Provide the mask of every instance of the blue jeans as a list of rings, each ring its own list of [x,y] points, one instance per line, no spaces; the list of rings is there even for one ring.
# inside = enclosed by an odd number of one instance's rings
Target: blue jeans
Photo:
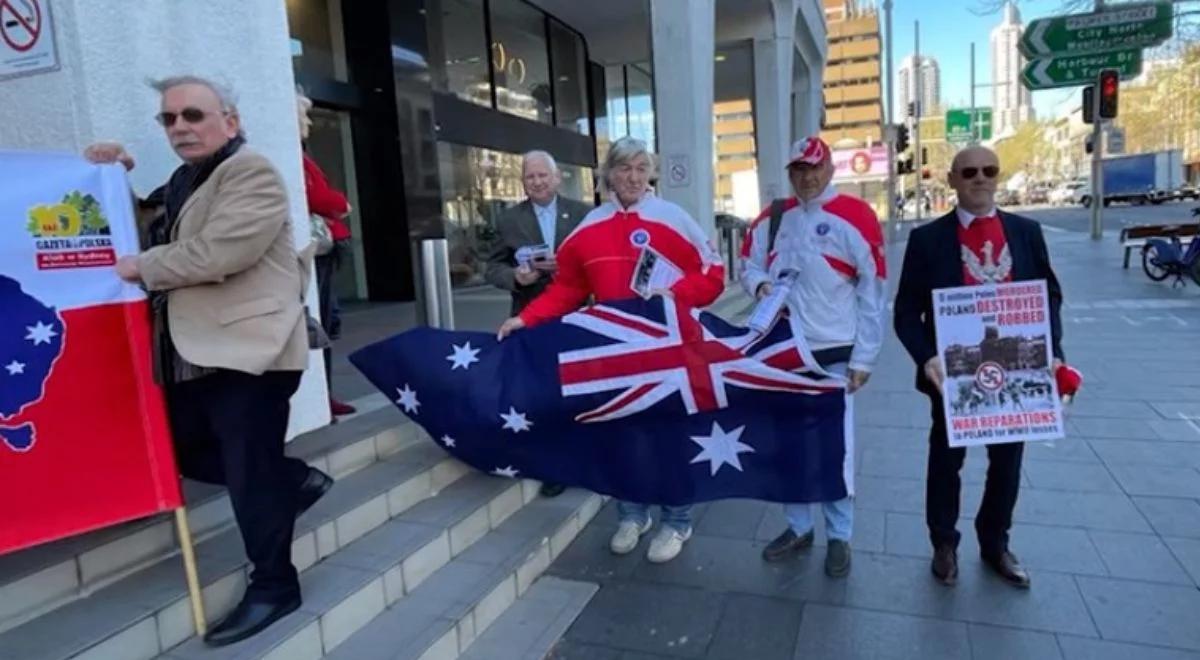
[[[804,535],[815,528],[811,510],[815,506],[820,506],[824,513],[827,539],[849,541],[851,537],[853,524],[853,502],[849,496],[840,500],[816,504],[784,504],[784,512],[792,531],[799,535]]]
[[[683,533],[691,528],[691,517],[692,505],[684,505],[680,506],[661,506],[661,524],[671,527]],[[621,501],[617,501],[618,522],[632,521],[641,524],[650,519],[650,505]]]

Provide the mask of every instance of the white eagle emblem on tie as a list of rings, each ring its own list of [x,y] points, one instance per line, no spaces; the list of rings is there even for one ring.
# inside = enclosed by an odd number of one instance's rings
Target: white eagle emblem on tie
[[[992,283],[1004,281],[1008,278],[1012,268],[1012,259],[1007,243],[1002,249],[997,257],[993,257],[994,247],[993,241],[987,240],[982,247],[982,259],[966,245],[961,245],[962,258],[971,276],[980,283]]]

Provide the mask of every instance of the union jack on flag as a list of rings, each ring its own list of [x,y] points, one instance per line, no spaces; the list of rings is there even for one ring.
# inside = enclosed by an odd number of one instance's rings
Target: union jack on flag
[[[671,298],[607,302],[513,334],[499,344],[491,334],[416,328],[351,354],[350,361],[447,451],[480,470],[507,477],[528,477],[577,486],[639,503],[680,504],[733,497],[789,502],[835,501],[849,491],[843,469],[848,443],[844,382],[817,366],[829,362],[809,349],[785,318],[764,335],[675,303]]]

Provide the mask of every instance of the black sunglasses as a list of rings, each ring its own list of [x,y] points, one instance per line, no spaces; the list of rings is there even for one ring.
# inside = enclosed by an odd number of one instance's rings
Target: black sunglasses
[[[205,117],[211,114],[196,108],[184,108],[180,113],[168,112],[161,112],[155,116],[156,121],[166,128],[170,128],[176,123],[177,119],[181,118],[189,124],[197,124],[203,121]]]
[[[962,178],[967,180],[974,179],[981,170],[986,178],[991,179],[995,178],[999,172],[999,166],[989,166],[979,167],[965,167],[960,169],[959,174]]]

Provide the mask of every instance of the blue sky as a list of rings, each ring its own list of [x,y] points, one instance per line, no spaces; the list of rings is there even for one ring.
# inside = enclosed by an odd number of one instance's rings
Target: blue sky
[[[922,55],[933,56],[938,62],[941,70],[942,102],[953,107],[969,107],[970,81],[969,62],[971,41],[975,41],[976,57],[976,84],[991,83],[990,31],[1002,21],[1000,12],[980,16],[971,11],[980,9],[982,3],[978,0],[893,0],[893,27],[895,39],[894,60],[894,76],[903,58],[914,51],[914,20],[920,21]],[[1080,92],[1078,87],[1034,92],[1033,101],[1037,118],[1044,119],[1057,116],[1059,106],[1078,102]],[[1061,13],[1062,0],[1021,0],[1018,4],[1022,22],[1027,25],[1032,19]],[[976,105],[991,106],[991,88],[977,88]],[[894,119],[900,121],[904,112],[897,104]],[[877,0],[883,32],[882,1]]]

